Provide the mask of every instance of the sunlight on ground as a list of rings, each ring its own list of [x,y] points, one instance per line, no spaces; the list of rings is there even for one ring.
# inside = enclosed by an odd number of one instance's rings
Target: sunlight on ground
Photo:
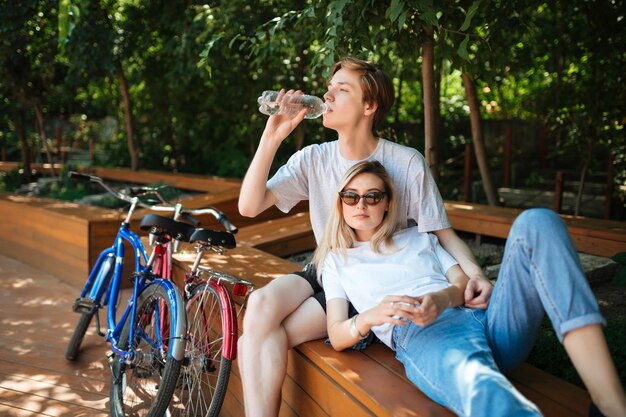
[[[32,278],[26,278],[24,279],[14,279],[11,285],[12,288],[22,288],[30,285],[34,283],[34,279]]]

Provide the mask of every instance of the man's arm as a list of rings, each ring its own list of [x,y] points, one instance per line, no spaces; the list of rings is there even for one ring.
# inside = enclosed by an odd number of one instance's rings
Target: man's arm
[[[238,204],[238,208],[241,215],[247,217],[254,217],[267,209],[276,203],[277,199],[274,195],[267,187],[267,182],[269,177],[269,173],[273,160],[280,145],[303,119],[306,113],[306,109],[303,109],[300,113],[292,118],[287,115],[278,115],[270,116],[267,122],[258,147],[254,157],[242,183]]]
[[[432,232],[437,236],[440,243],[448,253],[455,258],[465,273],[470,278],[465,291],[465,306],[472,308],[487,308],[493,289],[493,287],[478,264],[476,259],[467,245],[463,240],[459,238],[452,228],[447,228]]]
[[[238,208],[241,215],[247,217],[254,217],[275,204],[277,200],[273,193],[267,188],[267,184],[270,168],[279,146],[273,146],[272,142],[267,140],[264,141],[262,137],[254,157],[241,185]]]

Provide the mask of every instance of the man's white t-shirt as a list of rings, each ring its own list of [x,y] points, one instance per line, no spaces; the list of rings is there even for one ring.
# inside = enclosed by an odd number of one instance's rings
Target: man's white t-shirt
[[[348,160],[341,156],[338,140],[319,144],[310,145],[295,153],[276,173],[268,182],[267,186],[278,200],[276,206],[285,213],[302,200],[309,200],[311,222],[316,241],[320,241],[337,195],[339,184],[348,168],[361,161]],[[379,139],[376,149],[366,160],[377,160],[387,169],[398,190],[399,216],[399,223],[403,228],[409,226],[408,219],[413,219],[417,225],[420,232],[436,231],[450,227],[441,196],[422,155],[415,149],[391,142],[384,139]]]
[[[340,298],[350,301],[357,311],[361,312],[376,306],[386,295],[420,296],[446,288],[451,285],[444,275],[449,268],[457,264],[456,260],[442,248],[434,234],[418,232],[414,226],[395,233],[393,243],[396,251],[383,250],[381,254],[373,251],[369,242],[358,242],[355,247],[347,249],[345,255],[338,251],[331,251],[323,263],[321,273],[326,300]],[[391,339],[393,326],[388,323],[371,328],[378,338],[388,346],[392,347]]]

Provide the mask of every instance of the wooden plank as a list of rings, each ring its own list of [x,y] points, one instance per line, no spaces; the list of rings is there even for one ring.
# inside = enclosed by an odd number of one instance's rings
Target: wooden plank
[[[76,416],[82,415],[85,416],[109,416],[103,404],[102,409],[77,405],[65,400],[59,400],[48,398],[40,393],[30,394],[25,394],[20,391],[0,387],[0,402],[5,405],[10,406],[12,410],[16,407],[20,412],[15,414],[11,410],[7,415],[19,415],[24,410],[34,413],[39,413],[43,415],[64,417],[69,415]]]
[[[569,415],[576,416],[574,415],[586,416],[590,405],[591,399],[587,391],[528,364],[524,363],[519,368],[512,372],[509,376],[518,388],[525,386],[528,392],[532,390],[537,398],[537,404],[544,404],[544,398],[548,398],[553,401],[557,402],[561,407],[568,410]]]
[[[141,184],[146,184],[163,183],[180,189],[219,194],[224,191],[234,188],[238,191],[241,184],[241,180],[212,176],[207,176],[192,174],[186,174],[145,170],[133,171],[127,168],[113,167],[95,167],[92,174],[108,180],[124,182],[131,182]]]
[[[356,417],[363,416],[388,415],[377,413],[354,399],[349,391],[342,390],[335,379],[324,376],[324,371],[309,359],[308,355],[303,354],[299,347],[289,351],[288,372],[294,380],[320,407],[327,414],[333,416],[349,416]],[[298,402],[290,404],[292,407],[298,406]]]
[[[615,221],[561,215],[565,222],[577,250],[599,256],[611,257],[617,253],[626,251],[626,223]],[[495,207],[477,204],[449,202],[445,202],[446,209],[453,228],[456,230],[501,238],[507,238],[512,223],[523,210],[500,207]]]
[[[323,340],[304,343],[296,349],[303,354],[336,382],[340,386],[352,395],[367,409],[377,416],[416,416],[420,417],[433,416],[453,416],[448,410],[432,401],[407,380],[389,372],[389,370],[379,364],[374,362],[361,352],[351,351],[336,352],[330,347],[325,345]]]
[[[309,219],[308,212],[301,212],[290,216],[276,219],[253,225],[243,228],[238,232],[237,239],[240,244],[251,246],[268,253],[278,256],[286,256],[308,250],[314,249],[316,245]]]

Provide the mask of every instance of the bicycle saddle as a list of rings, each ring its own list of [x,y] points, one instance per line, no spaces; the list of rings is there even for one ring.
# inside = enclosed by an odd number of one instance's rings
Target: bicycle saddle
[[[148,214],[141,219],[140,226],[140,230],[150,231],[155,234],[167,234],[177,240],[181,241],[188,242],[195,229],[194,227],[186,223],[174,220],[170,218],[152,214]]]
[[[223,247],[227,249],[231,249],[236,247],[236,243],[235,238],[231,233],[223,231],[216,231],[207,229],[203,229],[199,228],[194,231],[189,241],[192,243],[197,241],[201,242],[205,242],[210,245],[219,246]]]

